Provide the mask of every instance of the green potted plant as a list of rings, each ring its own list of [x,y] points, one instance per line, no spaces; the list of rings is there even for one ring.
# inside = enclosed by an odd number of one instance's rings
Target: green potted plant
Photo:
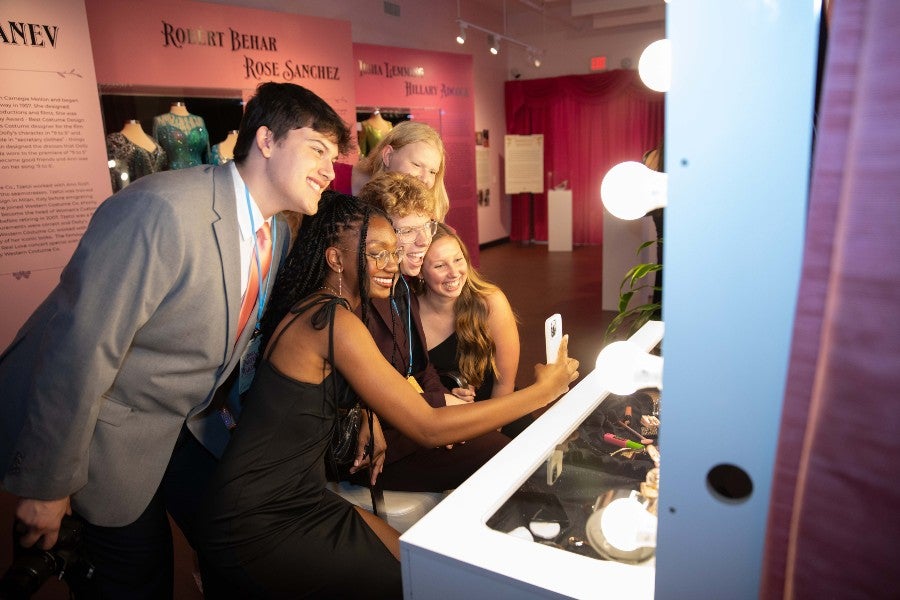
[[[620,328],[627,327],[625,337],[630,336],[651,319],[656,320],[661,319],[661,286],[660,281],[662,266],[661,262],[648,262],[637,264],[627,271],[619,287],[618,313],[613,319],[607,329],[605,336],[608,343]],[[639,292],[649,289],[652,293],[651,301],[643,304],[631,305],[632,301]],[[662,238],[648,241],[640,245],[637,251],[638,256],[645,249],[655,244],[662,245]],[[644,295],[640,293],[639,298]]]

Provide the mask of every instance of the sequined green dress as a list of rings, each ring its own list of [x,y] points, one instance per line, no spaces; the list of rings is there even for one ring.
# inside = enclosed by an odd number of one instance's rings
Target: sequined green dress
[[[202,117],[190,114],[184,116],[169,112],[155,117],[153,121],[153,136],[165,150],[168,157],[170,170],[185,168],[209,163],[210,148],[209,143],[209,134]]]

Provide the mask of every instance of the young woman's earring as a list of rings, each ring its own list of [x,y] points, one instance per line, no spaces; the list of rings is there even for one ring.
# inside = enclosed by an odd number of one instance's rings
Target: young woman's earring
[[[339,275],[339,283],[338,294],[341,298],[342,296],[342,269],[338,271]]]

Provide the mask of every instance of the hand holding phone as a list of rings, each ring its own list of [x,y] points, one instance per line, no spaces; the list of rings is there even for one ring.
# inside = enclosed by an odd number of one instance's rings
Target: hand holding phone
[[[561,315],[557,313],[547,318],[545,322],[545,336],[546,358],[546,363],[549,364],[555,363],[559,351],[559,347],[563,336]]]

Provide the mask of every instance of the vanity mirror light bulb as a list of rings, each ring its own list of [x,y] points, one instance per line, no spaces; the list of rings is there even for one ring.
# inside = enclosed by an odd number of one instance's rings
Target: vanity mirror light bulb
[[[642,53],[639,59],[638,68],[639,75],[643,83],[649,88],[655,91],[662,92],[668,92],[671,86],[672,70],[671,43],[667,38],[651,43]]]
[[[617,549],[626,552],[634,551],[641,547],[656,545],[656,517],[646,511],[642,505],[635,497],[635,492],[628,498],[619,498],[610,503],[605,509],[600,520],[600,528],[607,542]]]
[[[643,352],[635,343],[626,341],[612,342],[600,352],[596,361],[596,370],[607,379],[609,392],[619,395],[626,395],[631,394],[640,389],[652,387],[662,389],[662,376],[663,358]]]
[[[633,220],[644,216],[652,210],[666,206],[667,200],[667,177],[665,173],[655,171],[636,161],[626,161],[613,166],[602,179],[600,193],[604,206],[612,215],[625,220]]]

